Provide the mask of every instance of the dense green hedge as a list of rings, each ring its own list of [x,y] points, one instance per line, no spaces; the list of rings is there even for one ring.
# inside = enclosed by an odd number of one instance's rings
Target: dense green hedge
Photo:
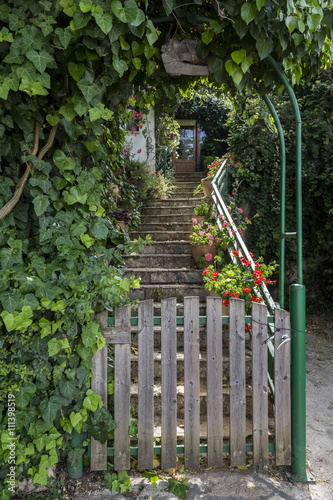
[[[315,308],[325,308],[331,299],[333,280],[333,241],[332,237],[333,223],[333,143],[332,139],[333,129],[332,120],[333,98],[333,69],[322,72],[313,82],[296,87],[295,92],[300,108],[302,120],[302,150],[303,172],[302,180],[303,194],[303,229],[304,283],[307,288],[307,297],[309,306]],[[229,147],[235,158],[241,160],[241,165],[237,167],[237,162],[231,162],[230,170],[233,180],[233,185],[241,202],[250,204],[252,211],[259,212],[260,216],[250,235],[250,245],[257,255],[264,255],[268,260],[276,257],[279,246],[279,185],[280,181],[279,144],[276,131],[267,117],[264,103],[260,98],[249,100],[246,110],[243,114],[232,114],[230,125]],[[284,94],[269,95],[279,116],[285,134],[287,163],[286,210],[286,231],[295,231],[295,122],[288,97]],[[287,239],[286,253],[288,267],[287,282],[295,282],[295,244]]]

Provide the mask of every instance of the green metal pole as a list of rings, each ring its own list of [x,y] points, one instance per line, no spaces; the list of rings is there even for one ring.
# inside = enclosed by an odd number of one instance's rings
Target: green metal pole
[[[286,89],[290,98],[294,113],[296,122],[296,229],[297,251],[297,280],[299,284],[303,284],[303,268],[302,245],[302,167],[301,144],[301,117],[299,107],[293,90],[288,80],[278,64],[270,55],[267,59],[276,72]]]
[[[293,283],[290,287],[290,303],[291,325],[292,340],[291,341],[291,437],[292,453],[291,480],[296,481],[313,481],[313,477],[307,474],[306,469],[306,326],[305,321],[306,297],[305,286]]]
[[[285,240],[284,236],[285,232],[285,209],[286,197],[285,193],[286,185],[286,156],[285,143],[283,131],[279,118],[273,105],[267,95],[264,95],[263,98],[273,117],[278,133],[280,145],[280,168],[281,166],[280,175],[280,269],[279,292],[279,303],[281,308],[284,309],[285,283]]]

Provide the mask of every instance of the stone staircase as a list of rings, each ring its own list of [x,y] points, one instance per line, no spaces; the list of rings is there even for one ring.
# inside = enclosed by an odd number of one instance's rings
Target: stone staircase
[[[138,230],[130,233],[131,239],[143,238],[149,234],[152,239],[151,245],[145,246],[140,253],[124,256],[127,270],[125,276],[141,277],[140,288],[129,292],[130,299],[139,300],[154,299],[154,316],[161,317],[161,298],[177,297],[177,316],[184,316],[183,299],[187,296],[200,296],[199,315],[206,316],[206,298],[209,293],[204,287],[201,269],[196,268],[192,255],[189,239],[192,227],[191,219],[194,215],[194,209],[201,197],[194,197],[193,192],[204,176],[198,172],[190,174],[176,174],[175,190],[172,197],[166,200],[154,200],[144,210]],[[184,327],[177,324],[177,426],[178,444],[183,443],[184,425]],[[161,326],[154,325],[154,436],[159,439],[161,435]],[[206,325],[200,325],[199,333],[200,357],[200,436],[204,441],[207,435],[207,389],[206,385],[207,369],[206,344]],[[228,329],[225,324],[223,332],[223,420],[224,436],[228,438],[230,431],[230,406]],[[138,400],[138,340],[139,332],[137,326],[131,326],[131,373],[132,377],[131,394],[131,402],[135,410],[134,416],[137,416]],[[251,391],[247,385],[246,394],[246,435],[250,436],[252,432],[251,421],[252,416]],[[246,376],[248,382],[251,377],[251,352],[249,342],[247,342],[246,357]],[[269,420],[271,434],[274,424],[272,418]],[[131,315],[136,316],[138,311],[134,310]],[[229,314],[224,308],[223,314]],[[273,410],[270,406],[270,417]]]
[[[143,300],[152,298],[159,303],[162,298],[177,297],[178,302],[182,301],[183,297],[197,295],[203,300],[208,295],[203,285],[202,270],[196,268],[192,257],[189,239],[192,227],[191,219],[194,215],[194,209],[200,200],[200,196],[194,196],[193,192],[203,177],[202,173],[179,174],[176,174],[175,190],[172,197],[165,200],[154,200],[148,206],[144,208],[140,226],[137,231],[132,231],[130,235],[131,239],[144,238],[149,234],[152,239],[152,244],[144,247],[141,253],[125,256],[125,263],[127,268],[125,276],[134,275],[141,278],[140,289],[135,290],[130,293],[131,299]]]

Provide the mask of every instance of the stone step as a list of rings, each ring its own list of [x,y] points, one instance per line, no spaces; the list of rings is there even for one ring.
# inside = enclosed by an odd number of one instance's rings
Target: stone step
[[[141,223],[138,228],[139,233],[140,232],[161,231],[180,231],[191,232],[193,226],[192,222],[160,222],[162,223],[154,222],[150,222],[148,223]]]
[[[176,213],[170,214],[157,215],[154,213],[141,216],[141,224],[154,223],[166,223],[170,224],[175,223],[192,223],[191,218],[192,220],[192,215],[188,214],[184,214],[180,212]]]
[[[127,268],[125,272],[124,276],[128,278],[133,275],[137,278],[141,278],[141,283],[146,284],[171,284],[176,283],[187,284],[187,283],[199,285],[203,283],[202,274],[202,270],[196,269],[179,269],[151,268]]]
[[[143,207],[141,212],[142,216],[149,215],[153,215],[157,217],[161,215],[173,215],[176,211],[180,214],[185,215],[189,215],[190,217],[194,216],[194,209],[196,205],[190,205],[192,206],[184,205],[176,205],[174,206],[168,206],[164,205],[157,207]]]
[[[128,295],[131,300],[140,300],[153,299],[159,302],[162,298],[176,297],[178,301],[181,301],[183,297],[190,296],[199,296],[199,300],[204,301],[209,294],[209,292],[205,289],[203,285],[195,284],[165,284],[161,285],[157,284],[140,284],[140,288],[128,291]]]
[[[154,317],[161,317],[161,311],[162,303],[160,302],[154,301]],[[176,312],[177,316],[184,316],[184,302],[176,302]],[[199,302],[199,316],[206,316],[206,301]],[[138,307],[134,306],[131,313],[132,317],[137,317]],[[161,326],[159,325],[154,325],[154,332],[156,327],[156,332],[160,332]],[[177,325],[177,331],[183,331],[183,325]],[[132,325],[131,330],[136,328],[137,330],[137,325]],[[207,326],[203,325],[205,328]]]
[[[152,210],[156,207],[175,207],[184,206],[193,207],[197,206],[198,202],[198,198],[188,197],[173,197],[175,198],[171,198],[164,200],[154,200],[149,204],[149,208]]]
[[[202,198],[202,194],[200,193],[194,193],[194,189],[192,188],[178,188],[174,190],[173,193],[172,197],[169,199],[178,198]]]
[[[189,242],[187,241],[152,241],[150,245],[145,245],[140,252],[140,254],[147,254],[151,255],[158,254],[181,254],[192,255],[192,248]]]
[[[163,253],[161,254],[142,254],[130,255],[124,256],[125,265],[129,268],[162,268],[166,269],[178,267],[180,268],[187,267],[194,267],[195,263],[193,257],[188,254],[170,254]]]
[[[191,232],[181,231],[170,231],[162,230],[160,231],[133,231],[129,233],[132,240],[138,239],[140,236],[143,240],[147,236],[151,236],[152,241],[189,241],[190,236]]]
[[[201,182],[194,181],[178,180],[174,183],[174,187],[177,188],[195,189],[198,185]]]
[[[199,180],[206,177],[207,174],[203,173],[205,172],[194,172],[188,173],[184,172],[182,173],[180,172],[178,173],[179,172],[175,173],[175,180],[178,181],[191,181],[195,179],[199,179]]]

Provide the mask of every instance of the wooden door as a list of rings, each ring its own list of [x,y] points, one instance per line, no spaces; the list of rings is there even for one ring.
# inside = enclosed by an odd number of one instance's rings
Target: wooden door
[[[174,155],[174,160],[175,172],[196,172],[197,156],[197,135],[196,124],[193,125],[181,125],[179,130],[180,138],[179,144]]]

